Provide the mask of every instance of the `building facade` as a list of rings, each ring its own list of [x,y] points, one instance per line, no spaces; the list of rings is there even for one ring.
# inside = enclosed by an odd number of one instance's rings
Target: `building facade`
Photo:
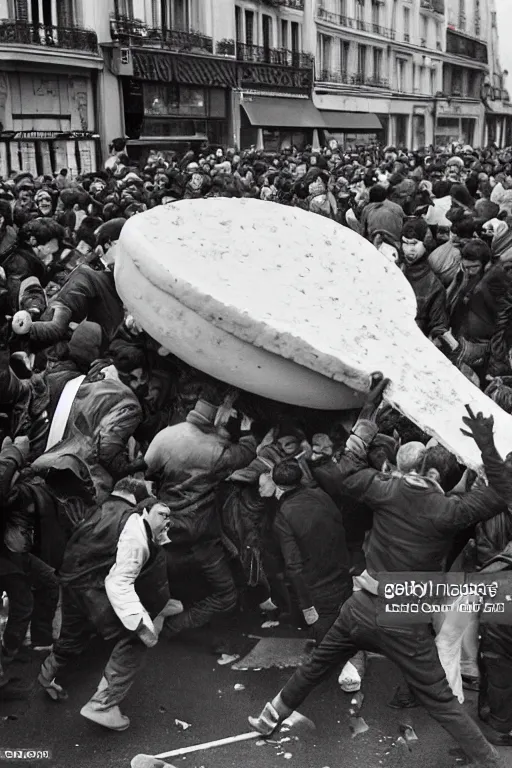
[[[97,92],[104,63],[95,30],[99,3],[76,0],[0,0],[0,176],[8,176],[11,172],[28,171],[36,175],[54,172],[64,167],[73,175],[95,169],[100,158]]]
[[[314,58],[302,49],[306,10],[304,0],[175,0],[113,0],[110,4],[110,40],[102,40],[106,69],[104,77],[111,105],[117,98],[120,103],[121,119],[118,132],[116,123],[105,128],[109,137],[127,134],[130,154],[144,153],[149,148],[173,148],[204,142],[225,146],[278,148],[288,141],[303,145],[315,140],[314,131],[321,126],[322,120],[312,101]],[[115,79],[120,92],[115,94]]]
[[[313,0],[316,31],[316,66],[314,102],[325,118],[327,133],[347,143],[358,144],[374,140],[414,149],[431,145],[442,146],[457,142],[479,146],[495,141],[501,147],[510,139],[510,117],[512,110],[499,65],[497,25],[494,0]]]

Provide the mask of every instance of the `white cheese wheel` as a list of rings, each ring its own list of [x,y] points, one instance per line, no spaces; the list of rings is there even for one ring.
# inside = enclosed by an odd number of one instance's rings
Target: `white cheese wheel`
[[[255,200],[214,198],[184,201],[154,209],[129,220],[122,231],[116,258],[116,282],[121,298],[138,323],[161,344],[193,366],[238,387],[287,403],[330,409],[357,407],[368,388],[370,372],[379,370],[392,380],[386,398],[416,423],[451,449],[464,463],[477,468],[481,458],[474,442],[459,433],[465,404],[495,415],[498,448],[512,450],[512,419],[468,381],[420,332],[415,322],[416,302],[412,289],[400,271],[361,236],[327,219],[298,209]]]

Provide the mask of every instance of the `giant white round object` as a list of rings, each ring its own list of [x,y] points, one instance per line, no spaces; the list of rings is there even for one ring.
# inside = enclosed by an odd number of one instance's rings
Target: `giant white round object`
[[[388,400],[452,450],[466,465],[479,466],[480,456],[474,442],[459,433],[465,402],[496,416],[498,440],[512,450],[512,419],[475,387],[427,340],[416,325],[416,300],[411,287],[399,269],[358,234],[326,218],[291,207],[249,199],[212,198],[185,201],[158,207],[127,221],[117,247],[115,278],[120,297],[140,325],[158,342],[191,365],[235,386],[286,403],[325,409],[349,409],[362,404],[372,371],[380,370],[393,381],[386,394]]]

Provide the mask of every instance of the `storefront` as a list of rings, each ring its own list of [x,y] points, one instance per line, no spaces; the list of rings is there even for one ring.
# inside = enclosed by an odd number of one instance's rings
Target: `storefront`
[[[66,167],[71,177],[96,170],[99,147],[96,131],[94,87],[90,73],[77,71],[71,75],[65,72],[25,71],[18,64],[18,71],[0,71],[0,175],[5,177],[14,172],[26,171],[36,175],[55,173]]]
[[[359,113],[328,111],[321,112],[326,127],[324,131],[324,141],[327,145],[329,138],[334,138],[345,147],[349,146],[356,147],[384,141],[383,125],[377,115],[370,113]]]
[[[122,84],[125,131],[131,147],[152,145],[161,148],[203,141],[213,145],[225,145],[229,143],[230,107],[229,89],[236,86],[236,67],[234,62],[208,57],[144,51],[132,51],[132,76],[122,78]]]
[[[448,147],[453,144],[461,143],[472,146],[481,146],[483,139],[484,117],[484,109],[482,103],[458,103],[453,101],[446,104],[438,104],[435,137],[435,144],[439,147]]]
[[[241,148],[246,149],[252,146],[272,152],[277,152],[294,145],[300,152],[306,145],[318,144],[318,130],[324,129],[324,121],[320,112],[314,106],[311,100],[307,98],[290,98],[251,96],[242,99]]]

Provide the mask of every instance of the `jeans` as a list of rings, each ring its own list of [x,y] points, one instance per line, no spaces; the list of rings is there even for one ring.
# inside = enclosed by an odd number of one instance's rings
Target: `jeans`
[[[16,655],[23,643],[29,626],[31,623],[31,641],[34,646],[52,645],[52,624],[59,597],[58,580],[52,568],[34,555],[28,554],[18,556],[23,573],[13,573],[0,576],[0,592],[6,591],[9,601],[8,619],[3,637],[3,646],[8,655]]]
[[[166,546],[169,584],[172,592],[173,580],[177,577],[183,578],[185,572],[191,580],[196,576],[201,575],[208,588],[208,595],[193,604],[181,614],[167,618],[165,622],[166,634],[171,636],[185,630],[194,629],[205,625],[215,616],[230,613],[236,608],[237,600],[237,593],[230,566],[223,547],[220,541],[212,541],[199,543],[186,550]]]
[[[504,625],[482,624],[482,636],[480,646],[481,685],[479,699],[479,709],[481,718],[497,731],[501,733],[507,733],[512,732],[512,627]]]
[[[121,703],[128,693],[138,672],[143,666],[146,656],[147,648],[134,633],[129,632],[120,623],[118,636],[114,638],[115,644],[103,673],[103,680],[91,700],[97,705],[97,709],[106,710]],[[59,639],[55,642],[53,650],[42,665],[42,673],[47,680],[52,680],[65,668],[70,661],[83,653],[95,631],[81,603],[79,590],[64,586],[62,598],[62,625]]]
[[[381,653],[397,664],[420,704],[446,729],[465,751],[470,759],[490,765],[496,764],[496,752],[487,741],[476,724],[464,711],[451,692],[438,656],[434,638],[428,626],[419,625],[384,627],[379,620],[378,613],[383,603],[380,599],[363,592],[356,592],[344,604],[336,621],[308,661],[294,673],[281,692],[281,696],[285,705],[293,710],[297,709],[311,691],[336,668],[346,663],[359,649]]]

